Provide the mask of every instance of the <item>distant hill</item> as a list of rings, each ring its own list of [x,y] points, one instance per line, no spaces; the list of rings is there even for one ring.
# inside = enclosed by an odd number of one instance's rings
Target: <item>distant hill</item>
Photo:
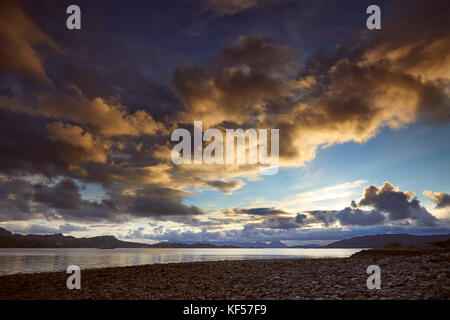
[[[155,244],[149,245],[149,247],[154,248],[238,248],[238,246],[228,245],[216,245],[208,243],[194,243],[190,244],[186,243],[180,243],[164,242],[163,242]]]
[[[438,256],[442,254],[446,254],[450,253],[450,238],[446,239],[448,240],[443,241],[429,242],[412,245],[404,246],[396,242],[392,242],[385,245],[381,248],[376,248],[365,250],[363,250],[353,254],[351,257],[354,258],[380,257],[395,256],[410,256],[433,255]]]
[[[100,236],[88,238],[76,238],[72,236],[65,236],[61,234],[43,235],[26,235],[14,234],[4,229],[0,228],[0,247],[3,248],[145,248],[150,246],[146,244],[117,240],[114,236]]]
[[[320,248],[324,248],[324,246],[322,245],[312,243],[312,244],[296,245],[289,248],[302,248],[309,249]]]
[[[326,246],[326,248],[380,248],[389,243],[395,242],[401,244],[405,246],[410,245],[415,245],[428,242],[444,241],[450,238],[450,234],[432,235],[421,236],[404,234],[379,234],[381,235],[364,236],[347,239],[334,242]]]
[[[198,243],[194,244],[172,243],[160,243],[151,245],[142,243],[131,242],[118,240],[113,236],[101,236],[86,238],[76,238],[72,236],[65,236],[61,234],[45,235],[26,235],[14,234],[4,229],[0,228],[0,248],[100,248],[104,249],[111,248],[218,248],[218,246],[207,244]],[[220,246],[231,248],[235,246]]]
[[[211,242],[211,244],[221,247],[230,247],[251,248],[290,248],[287,246],[279,241],[275,241],[269,242],[267,243],[262,241],[250,242],[239,242],[229,241],[227,242]]]
[[[0,248],[238,248],[242,247],[257,248],[284,248],[288,247],[279,241],[275,241],[268,243],[263,242],[243,243],[189,243],[167,242],[162,242],[154,244],[148,244],[124,241],[119,240],[112,236],[101,236],[86,238],[76,238],[72,236],[64,236],[63,234],[41,235],[28,235],[14,234],[4,229],[0,228]]]
[[[267,246],[267,248],[287,248],[289,247],[279,241],[272,241],[274,242],[270,242]]]

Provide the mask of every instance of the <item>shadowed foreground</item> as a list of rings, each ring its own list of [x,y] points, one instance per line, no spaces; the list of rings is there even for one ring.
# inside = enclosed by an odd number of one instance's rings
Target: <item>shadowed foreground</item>
[[[181,263],[85,270],[81,271],[81,290],[69,290],[66,286],[66,280],[69,275],[63,272],[13,275],[0,277],[0,299],[450,299],[450,253],[440,254],[426,254],[415,256],[357,257],[338,259],[268,260]],[[366,271],[368,266],[374,264],[381,267],[381,290],[368,290],[366,286],[368,275]]]

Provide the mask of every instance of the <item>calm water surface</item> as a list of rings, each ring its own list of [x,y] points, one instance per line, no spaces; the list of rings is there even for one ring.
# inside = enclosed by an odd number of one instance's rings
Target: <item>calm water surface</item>
[[[147,248],[143,249],[0,249],[0,275],[23,273],[58,271],[66,270],[69,265],[78,265],[82,269],[140,265],[202,261],[237,260],[266,259],[288,259],[311,258],[330,258],[347,257],[363,249],[318,249],[282,248],[278,249],[238,248],[223,249],[205,248]]]

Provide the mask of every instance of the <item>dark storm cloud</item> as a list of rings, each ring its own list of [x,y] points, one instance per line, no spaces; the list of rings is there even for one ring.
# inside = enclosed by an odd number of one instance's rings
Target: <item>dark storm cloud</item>
[[[34,185],[34,198],[37,202],[41,202],[50,208],[61,209],[76,209],[80,207],[83,201],[78,187],[73,180],[65,179],[52,186],[48,186],[41,183]]]
[[[80,158],[75,151],[68,148],[66,149],[61,145],[47,139],[45,128],[45,121],[37,120],[31,116],[26,116],[0,110],[0,114],[2,123],[0,127],[0,152],[2,156],[0,158],[0,170],[5,173],[12,174],[27,174],[41,173],[50,176],[65,172],[63,159],[69,159],[67,165]],[[46,149],[48,152],[41,152]]]
[[[41,118],[36,118],[30,115],[16,114],[9,111],[0,110],[0,115],[2,123],[0,127],[0,172],[16,176],[31,174],[39,174],[50,177],[63,176],[75,177],[88,181],[96,180],[101,183],[107,183],[111,181],[110,175],[125,176],[127,169],[123,166],[116,168],[107,163],[107,158],[115,152],[119,151],[120,139],[105,140],[84,130],[80,126],[64,124],[60,122],[54,122]],[[96,167],[93,173],[92,167]]]
[[[82,199],[79,187],[71,180],[65,179],[53,185],[48,185],[41,183],[34,184],[28,181],[20,179],[10,179],[0,182],[1,197],[0,200],[0,221],[19,220],[30,220],[38,218],[44,218],[52,220],[57,219],[61,217],[70,220],[111,220],[120,219],[120,212],[115,212],[113,207],[106,201],[101,203],[91,202]]]
[[[135,189],[130,193],[126,194],[122,188],[106,189],[107,197],[99,202],[83,200],[80,187],[72,180],[64,179],[52,185],[41,183],[33,184],[27,181],[19,179],[13,180],[5,180],[0,182],[0,221],[19,220],[29,220],[39,218],[55,219],[62,218],[69,221],[124,221],[138,217],[181,216],[194,216],[203,214],[203,211],[195,206],[187,206],[182,203],[183,192],[171,189],[148,185]]]
[[[348,207],[342,210],[333,210],[311,211],[308,212],[311,218],[302,218],[303,223],[320,223],[327,227],[335,225],[337,221],[342,226],[366,226],[383,225],[385,221],[385,216],[376,210],[369,211],[365,211],[352,207]]]
[[[301,213],[293,217],[282,216],[290,213],[269,208],[235,209],[234,210],[235,213],[246,214],[254,216],[272,216],[258,223],[247,224],[246,227],[251,228],[285,229],[293,229],[304,228],[311,224],[321,224],[326,227],[334,227],[338,222],[342,226],[368,226],[383,225],[386,220],[385,216],[377,210],[365,211],[355,208],[348,207],[342,210],[325,210],[307,211],[306,214]]]
[[[69,83],[79,88],[90,100],[99,97],[116,97],[132,112],[139,110],[144,110],[156,118],[164,118],[167,114],[183,108],[180,102],[166,84],[167,79],[157,79],[149,74],[156,73],[159,77],[172,72],[159,67],[158,55],[153,53],[151,47],[140,47],[133,51],[128,48],[124,48],[124,43],[118,39],[112,39],[108,41],[100,39],[96,46],[106,54],[100,55],[86,54],[68,62],[57,76],[64,83]],[[155,56],[154,61],[146,61],[143,56],[150,57]],[[127,63],[118,65],[116,61],[126,61]],[[145,74],[140,66],[145,64]],[[87,64],[81,60],[89,59]],[[139,57],[135,56],[139,51]]]
[[[450,195],[443,193],[441,193],[441,194],[437,196],[436,203],[436,208],[442,208],[449,207],[450,205]]]
[[[105,189],[107,197],[98,203],[96,202],[83,201],[78,208],[58,210],[58,213],[68,220],[81,221],[126,221],[132,218],[143,218],[175,215],[176,216],[183,215],[192,216],[204,214],[202,210],[195,206],[187,206],[182,203],[182,199],[183,193],[174,189],[164,188],[152,185],[147,185],[135,189],[128,193],[124,192],[124,189],[115,187],[112,189]]]
[[[263,225],[265,228],[276,229],[287,229],[298,228],[299,224],[295,221],[295,218],[281,217],[277,217],[279,218],[271,218],[264,220]]]
[[[432,215],[423,207],[422,207],[412,191],[403,192],[398,190],[389,182],[385,182],[381,188],[374,186],[365,187],[363,195],[359,202],[359,206],[371,206],[380,211],[388,214],[388,219],[391,221],[395,221],[405,219],[411,219],[415,221],[420,225],[427,226],[435,226],[438,220]]]
[[[341,225],[345,226],[346,225],[352,225],[365,226],[378,225],[383,224],[384,220],[385,220],[385,216],[378,212],[374,210],[367,213],[359,209],[352,209],[348,207],[343,210],[337,213],[336,217],[339,221]]]
[[[311,211],[307,212],[311,215],[311,218],[303,219],[309,223],[320,223],[327,227],[333,226],[337,222],[339,222],[341,226],[363,226],[382,225],[385,221],[385,216],[379,212],[375,210],[369,211],[365,211],[352,207],[348,207],[342,210],[325,210]]]
[[[321,223],[325,226],[327,227],[333,225],[336,221],[336,217],[337,211],[315,210],[317,211],[309,211],[308,213],[313,217],[313,221]]]
[[[218,190],[220,190],[226,194],[230,194],[235,190],[241,188],[244,184],[245,183],[241,180],[222,181],[218,180],[215,180],[213,181],[206,181],[206,185]]]
[[[34,187],[29,183],[20,179],[4,180],[0,180],[0,221],[21,220],[28,220],[40,218],[44,216],[38,212],[36,212],[32,202],[34,195]]]
[[[138,140],[128,139],[124,141],[120,138],[114,138],[109,141],[85,131],[79,126],[66,125],[59,122],[49,122],[41,118],[37,119],[29,115],[22,115],[0,110],[1,124],[0,129],[0,171],[8,175],[18,176],[32,174],[42,175],[52,178],[59,176],[65,176],[80,179],[86,182],[95,182],[107,185],[111,184],[117,179],[136,181],[141,181],[149,174],[145,167],[156,163],[147,149],[140,152],[136,149],[142,139],[150,144],[158,145],[159,140],[151,137],[143,138]]]
[[[235,45],[231,46],[224,46],[221,50],[212,60],[212,64],[213,68],[247,67],[253,70],[257,70],[267,72],[283,72],[296,67],[296,54],[290,49],[281,47],[270,38],[257,33],[254,33],[247,37],[240,37]]]
[[[249,116],[256,114],[260,111],[260,105],[266,100],[276,100],[281,99],[288,89],[281,75],[291,70],[295,64],[295,54],[289,49],[280,47],[270,39],[259,34],[252,34],[248,36],[241,36],[233,47],[225,47],[214,57],[209,65],[193,64],[185,65],[175,71],[172,78],[171,85],[185,105],[185,111],[182,115],[185,122],[191,119],[203,119],[206,125],[219,124],[224,121],[232,121],[238,123],[246,122]],[[216,110],[213,114],[209,112],[212,107]]]
[[[293,217],[275,217],[271,218],[265,219],[260,223],[247,224],[246,227],[250,228],[281,229],[287,230],[288,229],[295,229],[300,227],[299,223],[297,223],[295,218]]]
[[[78,87],[90,100],[99,97],[116,97],[132,112],[143,110],[158,118],[173,110],[181,109],[181,105],[166,84],[174,67],[185,59],[186,55],[175,50],[171,50],[171,46],[165,47],[170,40],[164,36],[172,33],[172,38],[183,36],[182,26],[175,27],[178,14],[175,10],[169,10],[172,5],[167,3],[155,10],[150,3],[124,5],[119,2],[101,2],[82,1],[79,5],[85,13],[82,19],[84,28],[75,32],[66,31],[64,22],[66,9],[69,3],[62,1],[36,1],[20,3],[20,7],[16,5],[17,10],[23,15],[36,22],[36,28],[49,39],[64,49],[64,54],[53,54],[51,58],[43,59],[49,55],[44,52],[40,55],[41,48],[34,48],[39,62],[45,65],[45,72],[59,90],[69,85]],[[161,10],[168,16],[173,15],[173,19],[160,20]],[[127,13],[135,17],[131,22],[127,17]],[[187,23],[180,20],[180,24]],[[176,7],[182,7],[181,3]]]
[[[279,215],[286,214],[287,212],[275,208],[259,207],[260,208],[240,209],[234,209],[234,212],[240,214],[244,214],[260,216],[273,215]]]
[[[41,117],[37,118],[27,114],[18,114],[11,111],[0,110],[2,124],[0,128],[0,172],[16,175],[31,174],[41,174],[49,177],[68,176],[90,182],[98,182],[104,184],[111,184],[116,178],[127,180],[143,180],[148,174],[145,167],[159,163],[152,155],[153,149],[167,140],[163,137],[154,137],[149,135],[142,137],[105,137],[87,129],[86,125],[73,125],[57,121],[48,120]],[[115,127],[125,124],[122,128],[127,132],[130,128],[131,133],[136,130],[134,120],[130,123],[123,123],[118,117]],[[145,130],[152,130],[149,122]],[[137,116],[136,121],[140,122]]]
[[[173,189],[160,187],[152,185],[148,185],[138,189],[135,191],[135,195],[119,195],[116,193],[112,193],[111,196],[112,200],[119,208],[123,206],[126,208],[126,211],[135,216],[147,217],[152,216],[183,215],[199,215],[204,212],[196,206],[187,206],[182,203],[182,198],[184,192]]]
[[[305,224],[305,220],[307,219],[307,215],[303,214],[297,214],[295,218],[296,224],[297,222],[300,226],[301,225]]]
[[[303,226],[307,223],[307,216],[304,214],[298,214],[294,216],[289,212],[274,208],[264,207],[259,207],[255,208],[236,208],[231,211],[235,215],[246,215],[251,216],[256,219],[263,218],[263,220],[259,222],[252,223],[246,224],[246,227],[251,228],[286,229],[292,229],[299,228]]]

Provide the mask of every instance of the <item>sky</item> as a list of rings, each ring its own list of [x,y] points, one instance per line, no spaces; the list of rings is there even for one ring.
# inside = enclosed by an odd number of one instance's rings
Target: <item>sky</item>
[[[61,233],[78,237],[112,235],[124,240],[151,243],[163,241],[178,242],[244,243],[280,241],[288,245],[326,243],[355,236],[385,233],[432,234],[450,233],[450,14],[447,1],[376,1],[381,11],[381,29],[367,29],[367,8],[374,1],[230,0],[122,1],[0,1],[0,227],[21,234],[44,234]],[[217,129],[221,136],[231,129],[279,131],[279,169],[269,176],[264,163],[175,163],[171,156],[179,140],[173,140],[173,133],[180,129],[194,136],[194,121],[202,121],[203,131]],[[81,29],[68,29],[66,8],[75,3],[81,10]],[[244,151],[249,160],[250,142]],[[204,141],[203,149],[214,142]],[[259,140],[253,145],[262,148]]]

